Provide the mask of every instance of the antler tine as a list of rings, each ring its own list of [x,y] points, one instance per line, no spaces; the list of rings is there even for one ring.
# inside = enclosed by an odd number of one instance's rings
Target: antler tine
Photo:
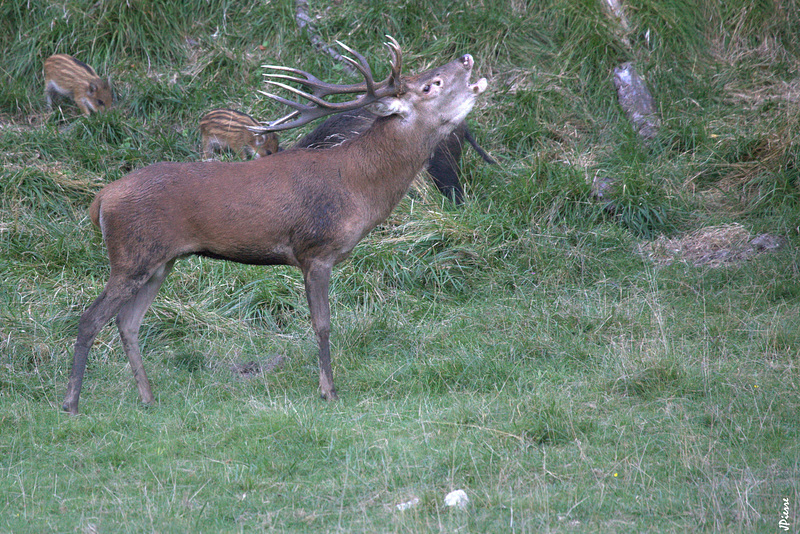
[[[384,80],[376,84],[368,62],[364,56],[346,45],[337,41],[338,45],[355,58],[341,56],[346,61],[364,76],[364,82],[357,84],[341,85],[325,83],[307,72],[290,67],[271,65],[264,65],[264,68],[272,69],[279,72],[266,73],[266,83],[279,87],[310,101],[312,104],[302,104],[270,93],[259,91],[266,96],[295,110],[265,126],[251,129],[260,132],[285,130],[303,125],[313,120],[338,112],[360,108],[383,97],[397,95],[403,90],[400,81],[400,72],[402,64],[402,54],[400,46],[394,38],[387,36],[390,41],[386,43],[391,55],[391,74]],[[364,93],[355,99],[347,102],[335,103],[324,100],[326,96],[348,93]],[[282,81],[300,84],[311,90],[307,91],[290,86]]]
[[[269,73],[262,75],[269,78],[281,79],[302,84],[314,89],[313,94],[317,96],[326,96],[332,94],[352,93],[364,90],[364,84],[337,85],[324,82],[307,72],[295,68],[271,65],[263,65],[262,67],[304,76],[302,78],[285,74]],[[268,80],[267,83],[273,83]]]
[[[362,74],[365,80],[366,88],[367,93],[371,93],[374,87],[374,81],[371,69],[365,57],[350,47],[339,41],[336,41],[339,46],[349,53],[355,56],[358,60],[357,62],[351,58],[346,56],[341,57]]]
[[[249,130],[258,133],[263,133],[273,131],[278,131],[291,128],[294,126],[286,126],[290,120],[300,116],[302,112],[295,110],[288,114],[267,124],[267,126],[248,127]],[[275,95],[261,91],[258,91],[269,97],[275,98]]]
[[[312,101],[315,105],[309,105],[296,102],[274,94],[263,91],[258,92],[280,103],[291,107],[295,110],[280,118],[270,122],[265,126],[248,128],[252,131],[261,133],[286,130],[301,126],[317,118],[323,117],[335,112],[349,109],[348,103],[337,104],[331,103],[297,89],[278,82],[271,82],[267,82],[284,88],[294,93],[305,97]]]
[[[299,112],[311,110],[318,108],[315,106],[302,104],[268,92],[262,91],[258,91],[262,94],[282,104],[286,105],[295,109],[296,111],[289,114],[293,114]]]
[[[320,109],[315,106],[304,105],[264,91],[259,91],[260,93],[285,105],[295,108],[295,110],[286,115],[268,123],[264,126],[256,127],[249,127],[248,129],[257,133],[264,133],[274,131],[280,131],[290,129],[306,123],[304,122],[300,123],[298,117],[302,118],[304,112],[311,112],[316,109]]]
[[[327,96],[328,93],[318,96],[316,93],[312,94],[301,90],[283,83],[270,80],[266,80],[265,83],[279,87],[280,87],[297,95],[307,99],[321,107],[328,107],[334,105],[336,105],[324,100],[321,96]],[[299,81],[298,79],[293,81]]]
[[[391,78],[392,76],[392,82],[397,83],[400,79],[400,74],[402,66],[402,51],[398,42],[390,35],[386,35],[388,42],[384,43],[392,55],[392,59],[391,63],[392,67]]]
[[[367,94],[381,96],[386,96],[390,94],[398,94],[402,92],[402,88],[399,84],[402,65],[402,52],[399,44],[392,36],[386,35],[390,42],[383,43],[389,50],[392,57],[390,61],[391,69],[390,75],[384,80],[378,83],[375,82],[369,65],[364,56],[339,41],[336,43],[348,52],[356,56],[358,63],[354,60],[346,56],[341,56],[350,64],[362,73],[365,79],[365,84],[357,84],[362,87],[366,86],[364,90]]]

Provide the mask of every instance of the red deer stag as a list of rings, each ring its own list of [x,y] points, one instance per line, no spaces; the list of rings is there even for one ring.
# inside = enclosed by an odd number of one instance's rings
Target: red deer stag
[[[271,98],[293,107],[294,111],[263,128],[262,132],[289,129],[336,112],[367,106],[380,117],[362,136],[329,150],[287,150],[265,158],[241,162],[156,163],[133,172],[100,190],[90,208],[91,221],[101,229],[110,263],[110,277],[103,291],[81,316],[63,409],[76,415],[89,350],[98,332],[114,317],[143,403],[152,403],[153,396],[142,362],[137,338],[143,316],[177,258],[193,254],[257,265],[285,264],[302,270],[312,323],[319,344],[320,395],[329,401],[337,398],[331,370],[329,341],[330,327],[329,286],[333,266],[346,258],[357,243],[373,228],[388,217],[434,149],[470,112],[477,96],[488,87],[485,78],[470,84],[474,60],[468,54],[443,66],[413,76],[400,77],[402,54],[398,43],[390,38],[391,72],[383,82],[375,82],[365,57],[341,45],[359,60],[347,59],[364,77],[364,83],[348,85],[327,84],[302,71],[284,67],[268,67],[276,70],[269,83],[286,88],[312,103],[304,104],[266,93]],[[329,103],[324,97],[346,93],[363,93],[351,102]],[[309,93],[285,83],[297,83],[309,88]]]

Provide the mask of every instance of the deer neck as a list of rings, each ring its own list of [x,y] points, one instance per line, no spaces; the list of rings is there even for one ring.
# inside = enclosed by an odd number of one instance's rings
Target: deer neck
[[[355,162],[356,169],[350,176],[353,190],[361,192],[377,224],[386,218],[397,205],[409,189],[410,184],[428,160],[436,144],[435,136],[420,135],[420,129],[409,124],[404,124],[398,116],[377,119],[369,129],[351,143],[349,148],[355,153],[351,161]]]

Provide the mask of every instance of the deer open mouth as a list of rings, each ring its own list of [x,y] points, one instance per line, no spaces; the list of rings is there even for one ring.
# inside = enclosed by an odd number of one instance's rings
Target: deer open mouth
[[[485,78],[481,78],[475,83],[470,85],[469,87],[476,95],[480,94],[486,90],[488,86],[488,82]]]
[[[486,90],[488,86],[488,82],[485,78],[481,78],[473,84],[468,84],[468,88],[475,94],[480,94]],[[471,72],[474,65],[474,61],[473,57],[469,54],[465,54],[461,59],[462,64],[467,71]]]

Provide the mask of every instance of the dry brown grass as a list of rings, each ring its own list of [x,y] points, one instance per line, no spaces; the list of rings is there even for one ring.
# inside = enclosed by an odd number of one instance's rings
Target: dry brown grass
[[[752,235],[742,224],[735,223],[706,227],[679,238],[669,238],[662,236],[653,241],[640,245],[640,252],[657,264],[666,265],[679,261],[711,267],[719,267],[739,263],[761,253],[775,250],[784,245],[784,238],[768,234]]]

